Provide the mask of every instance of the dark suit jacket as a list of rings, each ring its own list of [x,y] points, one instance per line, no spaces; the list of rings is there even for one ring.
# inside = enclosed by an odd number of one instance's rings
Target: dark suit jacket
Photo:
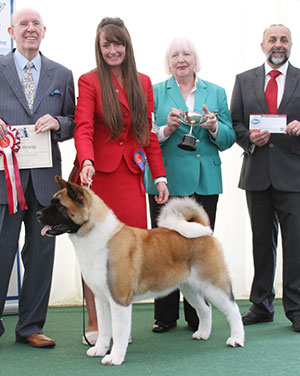
[[[24,192],[31,174],[34,190],[39,203],[44,206],[49,204],[52,196],[57,190],[54,178],[55,175],[61,175],[61,156],[58,144],[58,141],[63,141],[71,138],[73,134],[74,125],[73,121],[74,117],[75,106],[74,85],[72,72],[61,65],[48,59],[42,55],[42,63],[39,81],[36,94],[32,114],[30,111],[18,76],[13,57],[13,52],[0,57],[0,117],[7,125],[13,125],[34,124],[42,115],[49,114],[57,119],[62,127],[58,132],[51,132],[53,168],[41,168],[29,170],[20,170],[20,174]],[[3,170],[0,173],[0,204],[7,204],[7,195],[5,178]]]
[[[265,80],[264,65],[237,75],[232,95],[231,104],[231,111],[233,126],[237,136],[237,142],[244,150],[244,156],[239,183],[239,187],[246,190],[252,190],[256,191],[265,190],[271,185],[276,189],[280,191],[293,192],[300,192],[300,137],[285,135],[287,134],[272,134],[268,143],[261,147],[255,147],[253,154],[249,153],[250,142],[249,137],[249,114],[267,114],[269,113],[264,94],[264,84]],[[283,97],[277,112],[279,114],[287,114],[287,123],[295,120],[300,120],[300,70],[289,64],[287,74]]]

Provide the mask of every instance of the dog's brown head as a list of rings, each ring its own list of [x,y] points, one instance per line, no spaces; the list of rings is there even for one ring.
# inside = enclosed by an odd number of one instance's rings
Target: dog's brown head
[[[37,217],[40,223],[44,224],[45,226],[42,231],[42,235],[55,236],[65,233],[77,233],[80,228],[89,220],[89,210],[88,210],[90,199],[89,190],[76,184],[64,180],[60,177],[56,175],[55,179],[57,185],[60,190],[54,195],[49,206],[37,212]]]

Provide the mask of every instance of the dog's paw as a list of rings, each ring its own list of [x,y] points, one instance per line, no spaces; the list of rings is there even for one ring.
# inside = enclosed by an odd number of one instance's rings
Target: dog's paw
[[[197,331],[193,333],[192,338],[198,340],[206,340],[208,339],[210,335],[210,331],[197,330]]]
[[[244,347],[244,339],[235,337],[229,337],[226,343],[227,346],[232,347]]]
[[[119,357],[114,355],[114,357],[112,354],[108,354],[102,359],[101,363],[104,365],[121,365],[124,361],[124,357]]]
[[[106,355],[109,348],[108,346],[96,347],[98,346],[94,346],[89,349],[88,348],[87,353],[86,351],[87,356],[92,357],[101,357]]]

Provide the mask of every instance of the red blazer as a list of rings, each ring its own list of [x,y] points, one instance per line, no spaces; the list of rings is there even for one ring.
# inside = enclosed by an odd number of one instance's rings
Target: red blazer
[[[101,90],[96,70],[85,74],[80,77],[78,82],[79,90],[77,105],[75,112],[75,124],[74,137],[80,167],[84,160],[88,159],[94,162],[95,171],[108,172],[112,172],[117,169],[123,156],[131,172],[137,174],[141,172],[138,167],[134,162],[133,157],[135,152],[142,149],[141,145],[135,140],[133,131],[130,125],[131,118],[131,114],[125,91],[122,89],[114,75],[112,75],[117,94],[120,101],[124,122],[124,128],[122,133],[118,140],[108,140],[109,136],[109,132],[104,122],[102,109]],[[149,77],[139,73],[141,83],[147,98],[150,139],[149,145],[144,148],[153,179],[154,178],[166,175],[161,154],[160,146],[156,134],[151,132],[152,124],[152,114],[154,105],[152,84]]]

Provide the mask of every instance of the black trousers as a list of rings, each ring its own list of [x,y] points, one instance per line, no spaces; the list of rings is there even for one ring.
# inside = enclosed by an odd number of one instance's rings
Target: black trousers
[[[155,299],[155,308],[154,317],[156,322],[162,322],[166,324],[170,324],[176,322],[179,318],[179,306],[180,294],[179,290],[177,290],[165,297],[157,299]],[[197,202],[203,206],[206,211],[208,215],[210,220],[211,228],[214,229],[216,212],[219,195],[211,195],[205,196],[194,194],[192,196]],[[199,320],[195,310],[184,298],[184,308],[185,320],[193,326],[198,326]],[[162,205],[157,204],[154,198],[154,195],[149,195],[149,201],[151,221],[152,228],[157,227],[157,218]]]
[[[299,250],[300,238],[300,233],[299,229],[300,221],[300,192],[287,192],[277,191],[274,187],[270,187],[263,191],[246,191],[246,195],[252,230],[253,238],[254,275],[251,289],[250,300],[253,304],[251,309],[258,314],[269,316],[274,316],[274,308],[273,303],[275,292],[273,287],[275,274],[277,245],[278,225],[280,225],[282,238],[283,276],[283,304],[286,315],[291,321],[295,315],[300,315],[300,254]]]

